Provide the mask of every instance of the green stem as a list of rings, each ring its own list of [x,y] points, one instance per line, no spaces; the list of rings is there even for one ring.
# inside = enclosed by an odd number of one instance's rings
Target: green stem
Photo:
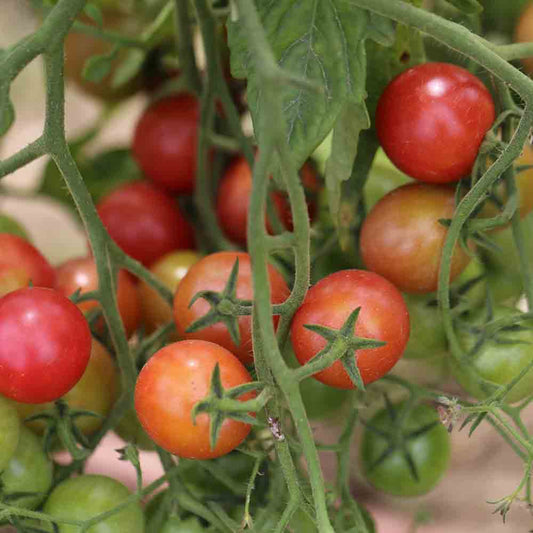
[[[0,178],[5,176],[41,157],[46,154],[42,137],[40,137],[16,153],[4,160],[0,162]]]

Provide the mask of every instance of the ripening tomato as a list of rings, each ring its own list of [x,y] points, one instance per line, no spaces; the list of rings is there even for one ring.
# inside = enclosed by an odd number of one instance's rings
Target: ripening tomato
[[[135,407],[139,420],[146,431],[154,441],[166,450],[181,457],[199,459],[211,459],[228,453],[240,444],[246,437],[251,429],[250,425],[228,418],[223,423],[214,449],[210,445],[210,416],[206,413],[199,413],[194,424],[191,415],[194,405],[208,396],[213,371],[218,363],[222,386],[227,389],[252,381],[250,374],[238,359],[226,349],[213,343],[199,340],[190,340],[169,344],[154,354],[140,372],[135,389]],[[253,398],[254,393],[247,393],[239,398],[242,402]]]
[[[360,247],[363,260],[367,268],[385,277],[403,291],[417,293],[433,292],[437,290],[439,269],[442,251],[448,230],[438,220],[443,219],[451,219],[455,208],[455,197],[453,188],[445,186],[417,183],[413,183],[399,187],[383,197],[370,212],[364,221],[361,232]],[[452,259],[450,281],[460,274],[470,261],[470,256],[458,245]]]
[[[201,256],[196,252],[188,250],[170,252],[151,265],[150,270],[170,291],[175,292],[176,288],[191,266],[200,260]],[[146,282],[142,281],[139,285],[139,293],[141,304],[143,320],[145,326],[148,333],[154,332],[157,328],[173,320],[173,314],[172,307],[151,287]]]
[[[17,446],[14,454],[0,475],[0,482],[2,489],[0,500],[4,498],[12,505],[33,510],[41,503],[52,484],[53,472],[52,463],[44,452],[43,446],[38,437],[26,428],[21,427]]]
[[[303,303],[294,316],[291,327],[291,336],[294,353],[302,366],[326,347],[327,341],[323,336],[307,329],[304,325],[319,325],[338,330],[342,327],[349,316],[356,308],[361,308],[354,330],[355,336],[385,341],[386,345],[376,348],[359,350],[354,354],[363,382],[367,384],[379,379],[389,371],[400,358],[408,341],[410,328],[408,310],[400,292],[388,281],[375,273],[359,270],[344,270],[332,274],[321,280],[308,291]],[[353,383],[339,360],[313,377],[328,385],[345,389],[355,388]]]
[[[457,181],[470,173],[482,141],[495,119],[495,107],[490,93],[480,80],[463,68],[448,63],[424,63],[408,69],[391,81],[381,96],[377,106],[376,119],[377,132],[381,145],[393,163],[401,170],[415,179],[430,183],[447,183]]]
[[[252,172],[247,161],[243,156],[238,156],[229,166],[219,184],[216,209],[219,222],[225,234],[233,241],[246,246],[248,212],[252,188]],[[302,184],[309,197],[308,206],[309,213],[312,218],[315,211],[315,203],[311,195],[318,192],[319,185],[315,170],[309,163],[305,163],[300,172]],[[279,219],[287,230],[292,230],[292,215],[287,195],[279,191],[274,191],[270,196]],[[271,231],[270,225],[267,221],[267,229]]]
[[[57,267],[57,277],[55,289],[68,297],[81,288],[81,294],[98,290],[98,278],[96,265],[93,257],[83,257],[69,260]],[[131,336],[137,328],[140,322],[140,304],[136,286],[126,271],[119,271],[117,281],[117,293],[118,309],[127,334]],[[86,313],[99,305],[96,300],[87,300],[77,304],[78,308]]]
[[[15,409],[7,399],[1,396],[0,397],[0,472],[2,472],[15,452],[18,443],[20,430],[20,423]]]
[[[47,288],[32,287],[17,290],[0,298],[0,393],[19,402],[30,403],[41,403],[55,400],[67,393],[79,380],[83,374],[89,361],[91,346],[91,336],[88,324],[80,310],[67,298],[58,292]]]
[[[31,281],[30,277],[25,269],[0,264],[0,297],[19,289],[29,286]]]
[[[197,161],[197,143],[200,112],[197,98],[189,94],[181,94],[158,100],[146,109],[136,127],[132,146],[133,154],[146,176],[160,186],[179,194],[187,194],[193,191],[195,182]]]
[[[120,482],[107,476],[83,474],[77,477],[72,477],[62,482],[54,488],[44,506],[44,512],[56,518],[78,521],[84,521],[111,510],[120,505],[131,496],[130,491]],[[92,533],[145,533],[145,521],[144,514],[138,502],[132,502],[120,510],[94,525],[88,530]],[[79,531],[80,527],[63,524],[58,524],[58,533],[73,533]]]
[[[16,276],[26,275],[31,281],[34,286],[43,287],[53,287],[55,282],[55,272],[53,268],[40,252],[31,244],[24,239],[16,235],[8,233],[0,233],[0,288],[4,281],[3,276],[14,268],[20,272]]]
[[[176,249],[191,249],[194,243],[193,230],[173,199],[156,187],[147,182],[138,181],[122,185],[103,198],[97,205],[98,213],[110,235],[125,252],[145,265],[149,265],[153,263],[165,254]]]
[[[188,333],[187,328],[194,322],[208,313],[211,308],[210,304],[200,297],[191,307],[190,302],[198,291],[222,291],[225,287],[234,264],[238,258],[239,264],[239,270],[237,282],[237,298],[244,300],[251,300],[253,296],[250,255],[243,252],[218,252],[205,257],[191,267],[178,286],[174,300],[174,316],[178,332],[181,337],[188,339],[199,339],[213,342],[229,350],[239,358],[245,364],[253,362],[251,326],[251,316],[239,316],[238,321],[240,336],[240,345],[235,345],[225,324],[220,322],[197,331]],[[271,300],[273,304],[280,304],[289,296],[289,290],[283,277],[273,266],[269,265],[269,279],[271,291]],[[277,324],[278,317],[274,317],[274,323]]]
[[[99,416],[77,416],[74,423],[83,434],[88,435],[98,430],[117,399],[118,385],[118,374],[112,356],[103,345],[93,339],[90,358],[87,366],[80,380],[62,398],[68,405],[70,409],[89,411]],[[14,406],[22,420],[41,412],[53,409],[53,403],[30,404],[14,402]],[[47,426],[44,420],[33,420],[25,424],[38,434],[42,434]]]

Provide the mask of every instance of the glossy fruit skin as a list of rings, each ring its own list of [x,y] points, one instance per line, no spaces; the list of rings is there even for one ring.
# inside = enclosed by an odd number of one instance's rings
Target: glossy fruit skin
[[[454,189],[445,186],[417,183],[413,183],[399,187],[383,197],[374,207],[366,217],[361,230],[360,249],[363,260],[368,269],[381,275],[393,283],[403,292],[422,293],[435,292],[438,287],[438,277],[441,255],[448,229],[440,223],[438,219],[451,219],[455,210]],[[461,247],[457,245],[452,260],[450,281],[460,274],[470,261],[470,257]]]
[[[31,244],[24,239],[16,235],[8,233],[0,233],[0,267],[7,268],[14,268],[23,271],[31,281],[34,286],[53,288],[56,276],[53,268],[39,251]]]
[[[236,259],[240,260],[237,284],[237,298],[247,300],[253,299],[250,255],[243,252],[218,252],[207,256],[191,267],[178,286],[174,300],[174,316],[178,332],[181,337],[187,339],[199,339],[213,342],[227,349],[234,354],[245,364],[251,363],[253,359],[251,329],[251,316],[241,316],[238,320],[240,335],[240,345],[236,346],[232,340],[225,324],[221,322],[192,333],[187,333],[186,329],[195,321],[205,315],[211,308],[209,303],[203,299],[199,299],[189,308],[189,304],[197,292],[207,290],[220,292],[225,288],[227,281]],[[272,304],[280,304],[289,296],[289,289],[283,277],[273,266],[268,265]],[[274,317],[274,322],[276,325],[279,317]]]
[[[22,492],[36,492],[42,494],[26,496],[16,500],[11,504],[33,510],[41,503],[52,484],[53,468],[52,463],[43,451],[43,447],[38,437],[28,429],[21,426],[17,448],[15,452],[5,469],[0,475],[0,480],[3,485],[5,495]]]
[[[0,393],[19,402],[30,403],[41,403],[55,400],[69,391],[79,380],[83,374],[88,363],[91,349],[91,337],[89,327],[82,313],[72,302],[56,291],[44,288],[34,287],[21,289],[5,295],[0,301]]]
[[[134,156],[147,177],[158,185],[178,194],[189,194],[193,191],[196,176],[198,127],[200,114],[198,100],[190,94],[183,93],[178,95],[159,100],[146,109],[137,124],[134,135],[132,148]]]
[[[453,64],[441,63],[425,63],[408,69],[391,81],[379,99],[376,115],[376,128],[381,145],[393,163],[406,174],[418,180],[430,183],[448,183],[457,181],[470,173],[483,138],[495,119],[495,109],[491,95],[481,81],[466,70]]]
[[[218,190],[216,210],[220,225],[226,235],[234,242],[246,246],[248,213],[252,188],[252,171],[247,161],[242,155],[233,160],[221,179]],[[292,230],[292,215],[287,196],[279,191],[272,191],[271,196],[278,218],[288,230]],[[308,193],[318,193],[319,185],[315,170],[309,163],[305,163],[300,172],[301,182]],[[312,218],[316,209],[315,202],[311,198],[308,202],[309,213]],[[267,229],[271,232],[271,226],[267,221]]]
[[[209,415],[205,413],[198,414],[195,426],[190,415],[195,404],[209,394],[212,374],[217,362],[219,366],[222,386],[226,389],[252,381],[250,374],[234,355],[222,347],[210,342],[195,340],[174,343],[166,346],[154,354],[140,372],[135,389],[135,408],[141,424],[153,440],[167,451],[180,457],[195,459],[211,459],[227,454],[241,443],[252,428],[247,424],[229,418],[224,421],[215,448],[211,449],[209,439]],[[238,398],[244,401],[252,398],[255,394],[249,393]]]
[[[19,441],[20,425],[16,410],[6,398],[0,396],[0,472],[2,472],[15,452]]]
[[[386,345],[376,348],[359,350],[356,355],[357,363],[364,383],[368,384],[380,378],[390,370],[402,355],[408,340],[410,331],[408,310],[400,292],[388,281],[375,273],[359,270],[344,270],[332,274],[321,280],[308,291],[303,303],[294,316],[291,326],[292,345],[296,356],[302,366],[326,346],[327,342],[322,336],[305,328],[304,325],[320,325],[339,330],[351,313],[360,306],[361,310],[354,330],[356,336],[384,341]],[[344,389],[351,389],[355,387],[339,360],[332,365],[313,376],[324,384]]]
[[[89,362],[80,380],[62,398],[68,405],[70,409],[84,410],[96,413],[100,417],[88,416],[77,417],[74,423],[84,435],[89,435],[101,427],[105,417],[111,409],[118,396],[118,373],[111,355],[102,344],[93,339]],[[33,404],[13,402],[21,420],[41,412],[54,409],[53,403]],[[40,419],[24,423],[38,434],[42,434],[46,426],[45,422]]]
[[[57,275],[55,289],[68,297],[81,288],[81,294],[98,290],[98,278],[96,264],[93,257],[82,257],[66,261],[56,269]],[[118,309],[128,337],[132,335],[140,324],[141,312],[139,298],[135,284],[125,271],[118,271],[117,292]],[[99,305],[96,300],[87,300],[77,304],[78,308],[85,314]]]
[[[10,216],[0,213],[0,234],[7,233],[15,235],[27,241],[31,241],[26,230],[19,222]]]
[[[190,250],[181,250],[167,254],[150,266],[150,270],[168,289],[174,293],[179,283],[186,274],[190,267],[199,261],[201,257],[198,253]],[[148,333],[155,331],[157,328],[173,320],[173,311],[171,306],[152,288],[146,282],[141,281],[138,287],[142,310],[143,322]]]
[[[533,351],[531,347],[533,343],[533,330],[525,328],[525,330],[501,332],[501,339],[519,341],[515,344],[499,344],[494,338],[486,340],[480,350],[470,357],[475,369],[482,378],[498,385],[504,385],[508,383],[526,367],[530,364],[533,357]],[[468,394],[479,399],[484,399],[488,396],[481,388],[472,376],[468,374],[457,364],[455,360],[451,360],[451,370],[454,377]],[[533,371],[529,371],[511,390],[505,397],[505,402],[514,403],[533,393]],[[458,339],[463,350],[467,354],[474,348],[479,336],[465,330],[459,330]],[[497,319],[516,314],[516,310],[504,307],[495,307],[494,312],[494,318]],[[468,325],[482,325],[486,314],[481,310],[477,314],[473,314],[468,321]],[[529,328],[533,326],[533,321],[521,322],[524,327]]]
[[[44,512],[58,518],[84,521],[117,506],[131,495],[130,491],[118,481],[106,476],[86,474],[70,478],[56,486],[50,495],[44,507]],[[132,503],[117,513],[90,527],[91,533],[145,533],[145,520],[143,512],[138,503]],[[81,530],[78,526],[59,524],[59,533],[75,533]]]
[[[419,482],[413,477],[401,450],[396,449],[381,463],[373,468],[370,468],[388,446],[388,441],[369,429],[365,429],[363,433],[360,451],[363,473],[366,478],[375,488],[392,495],[407,497],[425,494],[434,488],[447,470],[450,456],[450,437],[445,427],[439,422],[432,429],[415,438],[407,440],[406,447],[414,461],[419,478]],[[436,410],[424,404],[420,404],[413,409],[402,423],[402,433],[407,434],[435,421],[439,420]],[[390,431],[391,420],[386,410],[382,409],[367,423],[379,430]]]
[[[102,199],[97,206],[98,213],[110,235],[115,241],[126,253],[147,266],[153,263],[165,254],[176,249],[189,249],[194,247],[193,230],[181,212],[176,202],[169,196],[153,185],[147,182],[138,181],[124,184]]]

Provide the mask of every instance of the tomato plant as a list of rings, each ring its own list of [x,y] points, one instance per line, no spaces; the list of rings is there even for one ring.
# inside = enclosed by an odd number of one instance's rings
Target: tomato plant
[[[515,27],[514,36],[514,41],[518,43],[531,41],[533,33],[533,9],[529,3],[525,3],[525,0],[522,0],[520,3],[523,8]],[[522,58],[522,63],[527,74],[531,75],[533,71],[533,61],[530,56]],[[518,8],[517,4],[516,8]]]
[[[2,485],[2,492],[0,500],[12,502],[16,506],[31,509],[36,508],[44,499],[46,494],[51,487],[52,483],[53,468],[52,463],[43,450],[42,444],[39,439],[28,429],[21,427],[17,446],[15,452],[0,475],[0,481]]]
[[[240,338],[239,344],[234,341],[226,324],[220,321],[193,332],[188,332],[189,327],[209,312],[211,306],[209,302],[201,298],[197,299],[191,304],[195,295],[201,291],[223,291],[227,284],[232,269],[238,259],[238,272],[235,297],[241,300],[251,300],[252,296],[250,255],[242,252],[219,252],[205,257],[191,267],[178,286],[174,300],[174,316],[178,332],[183,338],[204,340],[214,342],[234,353],[243,363],[252,363],[251,326],[251,316],[240,316],[237,321]],[[271,287],[271,301],[278,304],[283,302],[289,294],[287,284],[281,275],[273,266],[269,265],[268,270],[269,280]],[[275,324],[278,319],[274,318]]]
[[[27,231],[16,219],[7,215],[0,213],[0,234],[7,233],[15,235],[24,239],[30,241]]]
[[[78,291],[82,294],[98,290],[98,281],[96,265],[92,257],[83,257],[69,260],[58,267],[56,271],[57,275],[55,289],[68,297]],[[141,316],[140,304],[136,286],[126,272],[120,271],[117,277],[117,290],[116,295],[118,303],[118,307],[127,335],[131,336],[139,325]],[[95,309],[100,304],[95,300],[84,300],[76,305],[85,313]]]
[[[197,252],[186,250],[169,253],[162,257],[150,267],[151,272],[170,290],[174,293],[179,283],[183,278],[191,267],[200,260],[201,256]],[[146,326],[148,332],[152,332],[159,327],[173,320],[173,314],[172,307],[151,287],[145,282],[139,283],[139,293],[141,304],[144,325]]]
[[[191,193],[194,188],[196,169],[196,161],[199,113],[199,106],[195,97],[189,94],[183,94],[159,100],[146,109],[136,126],[133,142],[133,153],[140,166],[148,178],[160,186],[180,194]]]
[[[99,215],[111,236],[126,253],[146,265],[150,265],[165,254],[176,249],[185,249],[193,247],[193,236],[191,227],[173,199],[154,186],[146,182],[132,182],[119,187],[103,198],[97,205]]]
[[[437,289],[440,258],[447,230],[440,220],[452,218],[455,206],[454,190],[445,186],[414,183],[397,188],[380,200],[367,216],[362,227],[360,246],[363,260],[369,269],[383,276],[405,292],[422,293],[432,292]],[[468,253],[458,246],[454,252],[451,269],[451,282],[466,267],[470,260]]]
[[[85,474],[64,481],[55,487],[45,503],[44,511],[56,519],[83,521],[110,510],[122,503],[131,495],[129,490],[119,482],[107,476]],[[117,512],[92,526],[94,533],[121,533],[127,531],[133,533],[144,533],[145,528],[143,511],[138,503],[132,502]],[[60,533],[65,533],[72,530],[72,526],[58,523]]]
[[[424,63],[402,73],[391,82],[380,97],[376,114],[376,128],[382,147],[398,168],[415,179],[430,183],[447,183],[457,181],[470,173],[483,138],[495,119],[494,103],[489,92],[479,79],[466,70],[453,64],[437,63]]]
[[[215,447],[211,448],[209,438],[209,415],[205,413],[198,414],[194,423],[191,415],[194,404],[208,396],[211,376],[217,364],[220,369],[221,384],[225,388],[231,388],[251,381],[250,375],[236,357],[227,350],[211,342],[191,340],[171,344],[157,352],[142,369],[135,388],[135,408],[141,424],[154,441],[170,452],[181,457],[203,459],[213,458],[226,454],[240,444],[250,432],[250,425],[227,418],[222,424]],[[249,399],[254,395],[249,393],[238,398],[242,400]],[[179,432],[174,431],[176,427],[180,428]]]
[[[305,364],[327,346],[328,340],[318,332],[311,330],[308,326],[323,326],[339,331],[356,308],[361,308],[354,329],[355,335],[360,338],[375,339],[384,342],[384,346],[374,348],[357,350],[354,354],[363,382],[367,384],[380,378],[390,370],[402,355],[409,337],[409,314],[401,294],[393,285],[379,275],[359,270],[345,270],[330,275],[320,281],[309,290],[303,303],[295,315],[291,327],[291,339],[295,355],[301,364]],[[336,361],[329,367],[314,376],[325,384],[341,388],[354,388],[353,383],[340,361]]]
[[[30,403],[38,403],[55,400],[70,390],[80,379],[88,363],[91,349],[91,338],[88,324],[80,311],[69,300],[59,293],[50,289],[36,287],[17,290],[0,299],[0,393],[19,402]]]
[[[17,414],[15,409],[8,401],[8,400],[0,396],[0,472],[3,471],[6,466],[13,455],[17,447],[19,439],[20,426]]]
[[[378,489],[397,496],[417,496],[427,493],[435,487],[447,470],[450,456],[450,437],[441,423],[435,410],[427,405],[421,404],[409,411],[400,428],[397,423],[401,407],[401,406],[391,406],[378,412],[366,423],[360,450],[363,472],[367,480]]]

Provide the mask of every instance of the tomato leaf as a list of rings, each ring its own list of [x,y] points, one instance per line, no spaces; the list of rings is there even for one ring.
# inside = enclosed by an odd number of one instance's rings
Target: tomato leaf
[[[107,76],[108,76],[111,70],[113,62],[116,58],[120,48],[117,44],[111,50],[108,54],[91,56],[86,62],[82,72],[82,76],[89,81],[96,83],[100,82]]]
[[[140,71],[144,63],[147,54],[143,51],[138,49],[133,49],[128,51],[126,57],[117,67],[113,76],[111,84],[113,88],[121,87],[133,79]]]
[[[279,66],[286,72],[323,89],[316,92],[286,84],[280,86],[287,126],[288,141],[292,150],[296,165],[300,166],[334,126],[336,119],[346,102],[362,103],[365,97],[366,65],[365,39],[371,38],[381,42],[391,43],[394,35],[393,27],[389,22],[340,0],[316,0],[305,2],[295,2],[291,0],[256,0],[256,5],[269,42]],[[258,120],[262,106],[262,87],[250,54],[247,41],[238,19],[228,24],[228,38],[231,50],[232,71],[234,76],[248,78],[248,98],[256,135],[259,141],[264,133]]]

